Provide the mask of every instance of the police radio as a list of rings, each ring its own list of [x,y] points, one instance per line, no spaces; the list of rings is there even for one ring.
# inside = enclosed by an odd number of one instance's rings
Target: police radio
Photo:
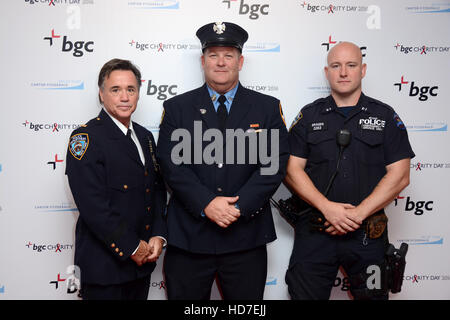
[[[329,190],[330,189],[335,178],[338,173],[340,165],[340,163],[344,149],[350,144],[351,140],[351,132],[347,129],[339,129],[336,135],[336,139],[337,143],[339,146],[339,154],[336,169],[331,178],[324,193],[325,197],[327,197]]]

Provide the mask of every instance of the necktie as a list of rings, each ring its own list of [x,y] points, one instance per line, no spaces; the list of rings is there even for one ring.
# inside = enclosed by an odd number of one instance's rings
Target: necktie
[[[131,137],[132,130],[130,129],[128,129],[127,132],[126,137],[127,135],[127,139],[128,138],[132,141],[133,141]]]
[[[217,108],[217,113],[219,125],[219,129],[223,132],[225,131],[225,127],[226,121],[228,115],[226,107],[224,103],[226,101],[226,97],[223,95],[222,95],[218,98],[219,104],[220,102],[218,109]]]
[[[130,129],[128,129],[126,135],[129,140],[129,141],[133,147],[134,151],[136,151],[136,152],[139,157],[139,153],[136,145],[134,141],[131,136],[132,130]]]

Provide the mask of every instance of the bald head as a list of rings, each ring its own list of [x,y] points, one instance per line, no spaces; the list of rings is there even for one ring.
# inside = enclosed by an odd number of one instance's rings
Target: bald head
[[[355,105],[361,93],[361,82],[365,75],[366,71],[366,65],[362,63],[362,56],[360,48],[356,45],[350,42],[341,42],[333,47],[329,52],[327,58],[327,65],[325,68],[325,74],[331,89],[331,93],[335,99],[336,103],[349,106]]]
[[[339,57],[340,57],[344,55],[362,64],[362,54],[360,49],[358,46],[351,42],[340,42],[332,48],[329,52],[327,57],[327,61],[328,65]]]

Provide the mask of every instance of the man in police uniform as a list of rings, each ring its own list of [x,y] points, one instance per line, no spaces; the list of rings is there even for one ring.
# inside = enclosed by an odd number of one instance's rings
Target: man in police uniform
[[[343,266],[349,278],[354,299],[388,299],[387,288],[369,290],[366,285],[367,267],[371,265],[380,265],[383,261],[387,243],[386,217],[383,210],[409,183],[410,159],[414,157],[405,127],[399,117],[390,106],[364,95],[361,88],[361,81],[366,72],[366,65],[362,63],[362,56],[359,48],[351,42],[341,42],[329,51],[325,73],[331,88],[331,95],[326,98],[319,99],[303,108],[291,126],[289,138],[291,155],[288,162],[286,181],[293,191],[314,208],[313,212],[303,216],[297,221],[295,240],[286,279],[292,299],[328,299],[339,267]],[[344,148],[340,157],[336,134],[339,129],[348,129],[352,137],[348,146]],[[340,158],[340,169],[326,197],[324,193],[338,163]]]
[[[206,83],[202,87],[172,98],[165,102],[158,143],[158,154],[164,178],[172,192],[168,207],[168,243],[164,267],[168,299],[209,299],[212,285],[216,275],[224,299],[262,299],[266,282],[267,264],[266,244],[276,239],[269,199],[283,179],[288,156],[288,137],[281,110],[280,101],[272,97],[246,89],[239,82],[239,73],[243,64],[242,48],[248,37],[247,32],[236,24],[219,22],[205,25],[196,32],[201,42],[203,54],[201,60]],[[269,151],[279,164],[274,173],[265,175],[261,173],[268,166],[260,160],[253,164],[248,161],[252,137],[260,143],[267,142]],[[210,164],[206,161],[195,162],[195,158],[207,154],[206,130],[215,129],[223,140],[223,160]],[[248,140],[244,149],[234,148],[235,159],[245,153],[247,161],[242,164],[227,161],[227,147],[236,139],[221,134],[230,132],[246,132]],[[194,160],[177,164],[173,157],[173,151],[177,144],[176,137],[180,130],[188,132],[193,140],[187,144],[193,150],[182,150],[183,156],[189,152]],[[272,136],[278,137],[272,143]]]
[[[158,171],[155,143],[151,132],[131,120],[132,113],[136,110],[141,82],[141,73],[130,61],[114,59],[105,64],[98,75],[99,98],[103,108],[99,115],[72,133],[68,147],[66,172],[74,199],[79,211],[75,237],[75,263],[81,270],[81,291],[83,299],[147,299],[149,288],[150,275],[162,250],[167,231],[163,217],[166,201],[166,192]]]

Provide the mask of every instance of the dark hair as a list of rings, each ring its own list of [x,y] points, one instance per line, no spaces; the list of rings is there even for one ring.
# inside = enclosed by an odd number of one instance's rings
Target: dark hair
[[[141,86],[141,74],[138,68],[131,61],[127,60],[119,59],[115,58],[105,63],[100,71],[98,79],[98,87],[102,89],[105,79],[108,78],[111,73],[116,70],[128,70],[133,72],[136,78],[137,83],[139,89]],[[102,105],[101,98],[99,94],[99,100]]]

